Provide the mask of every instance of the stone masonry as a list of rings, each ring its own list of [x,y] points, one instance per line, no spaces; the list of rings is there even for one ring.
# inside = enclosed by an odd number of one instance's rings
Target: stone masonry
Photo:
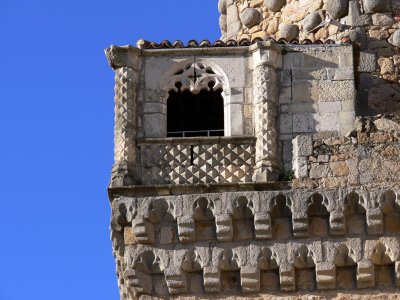
[[[244,39],[253,40],[270,38],[283,39],[289,42],[293,40],[300,41],[335,41],[352,40],[356,46],[354,56],[357,84],[359,92],[358,103],[361,114],[374,114],[382,112],[400,112],[400,91],[399,87],[400,65],[400,1],[396,0],[291,0],[219,0],[218,7],[221,14],[220,23],[223,41],[232,39],[239,40]]]
[[[380,0],[346,1],[332,0],[322,1],[219,0],[222,41],[184,44],[178,41],[158,44],[140,40],[136,46],[112,46],[106,50],[107,59],[115,74],[115,116],[114,163],[108,192],[112,210],[111,235],[121,300],[154,299],[398,299],[400,284],[400,118],[397,113],[398,69],[395,58],[400,54],[397,39],[400,3]],[[192,95],[219,90],[223,99],[224,136],[167,137],[168,104],[172,93],[188,92]],[[367,112],[381,113],[366,117]]]

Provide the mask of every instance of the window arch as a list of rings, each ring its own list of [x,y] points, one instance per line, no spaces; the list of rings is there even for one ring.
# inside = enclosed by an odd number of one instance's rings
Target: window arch
[[[169,97],[167,101],[167,137],[181,137],[204,136],[224,136],[224,112],[222,92],[221,88],[215,91],[212,87],[209,91],[205,90],[201,90],[198,94],[194,94],[189,91],[183,91],[179,90],[178,92],[172,91],[169,92]]]
[[[167,136],[173,137],[196,136],[231,136],[231,123],[230,90],[227,77],[220,67],[213,62],[199,58],[195,58],[178,63],[171,68],[164,78],[161,85],[164,93],[163,100],[167,107],[167,111],[166,126]]]

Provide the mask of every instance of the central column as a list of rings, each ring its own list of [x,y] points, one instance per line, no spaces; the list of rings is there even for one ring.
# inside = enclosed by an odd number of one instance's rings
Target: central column
[[[275,181],[279,179],[280,167],[278,156],[277,137],[277,127],[276,123],[278,107],[277,78],[276,69],[281,63],[281,59],[278,47],[273,42],[260,42],[249,47],[253,57],[253,104],[256,144],[256,164],[253,177],[253,182],[258,182]]]

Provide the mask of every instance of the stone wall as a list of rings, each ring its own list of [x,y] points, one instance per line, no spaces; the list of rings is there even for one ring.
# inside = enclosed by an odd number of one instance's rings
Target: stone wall
[[[330,40],[338,42],[350,39],[358,46],[355,55],[355,71],[357,72],[358,110],[360,114],[374,114],[382,112],[400,112],[400,89],[398,84],[400,77],[400,48],[400,2],[396,0],[365,0],[361,1],[353,0],[303,0],[299,1],[271,0],[219,0],[219,9],[221,14],[220,23],[223,40],[234,39],[264,39],[268,38],[305,41]]]
[[[399,179],[398,173],[400,169],[400,145],[399,138],[400,126],[398,118],[388,115],[374,118],[358,118],[353,131],[349,132],[347,136],[335,137],[324,139],[313,138],[312,136],[297,136],[293,141],[293,163],[296,179],[293,184],[295,188],[311,188],[315,187],[328,188],[397,186]]]

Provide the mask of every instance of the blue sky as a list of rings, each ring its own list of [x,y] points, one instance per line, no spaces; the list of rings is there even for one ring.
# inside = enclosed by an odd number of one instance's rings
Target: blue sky
[[[0,255],[0,300],[72,300],[89,299],[104,300],[119,299],[108,228],[110,211],[106,190],[112,164],[113,152],[113,73],[107,63],[102,50],[111,44],[121,45],[134,44],[141,38],[157,41],[180,39],[184,41],[206,38],[212,40],[219,39],[217,0],[176,0],[172,1],[160,0],[131,1],[75,0],[0,0],[0,104],[0,138],[1,189],[0,226],[1,230]]]

